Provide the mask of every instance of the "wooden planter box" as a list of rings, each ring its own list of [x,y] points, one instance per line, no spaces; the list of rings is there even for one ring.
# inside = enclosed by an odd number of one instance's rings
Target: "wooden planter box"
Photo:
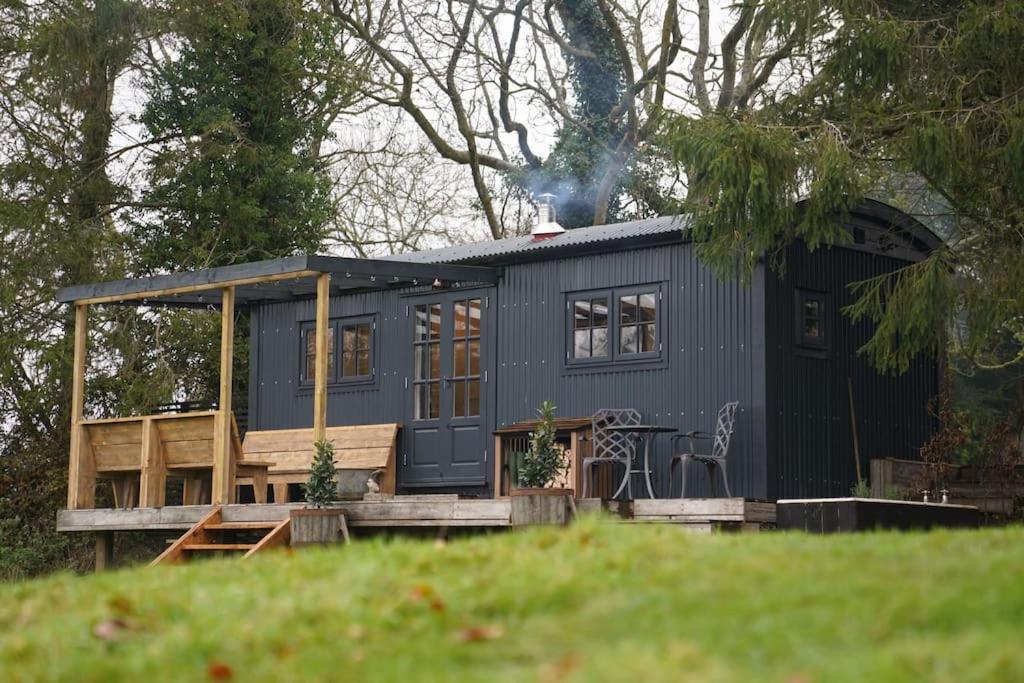
[[[290,511],[291,542],[292,546],[335,543],[342,540],[343,512],[339,509],[298,509]]]
[[[510,490],[511,512],[511,526],[516,527],[542,525],[567,525],[571,518],[572,498],[574,494],[573,489],[561,488],[521,488]]]

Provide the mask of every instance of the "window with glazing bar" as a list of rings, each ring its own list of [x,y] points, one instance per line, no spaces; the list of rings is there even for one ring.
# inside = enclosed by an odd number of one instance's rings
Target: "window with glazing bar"
[[[570,293],[567,298],[568,322],[566,360],[569,365],[587,365],[661,358],[660,316],[661,286],[653,284],[582,292]]]
[[[481,317],[481,299],[477,298],[454,301],[453,310],[453,366],[450,382],[453,400],[452,417],[474,417],[480,414],[481,347],[480,343]]]
[[[421,304],[415,306],[414,367],[412,388],[414,393],[414,419],[419,420],[436,419],[440,418],[441,346],[441,304]]]
[[[358,317],[331,319],[328,324],[328,370],[327,374],[328,384],[358,383],[371,381],[375,378],[374,355],[374,334],[376,326],[374,316],[362,316]],[[301,324],[303,350],[300,385],[309,386],[315,383],[315,367],[316,335],[315,322],[310,321]],[[340,358],[340,364],[336,361]]]
[[[804,289],[796,289],[796,333],[797,347],[814,352],[826,351],[828,347],[828,298],[827,293]]]

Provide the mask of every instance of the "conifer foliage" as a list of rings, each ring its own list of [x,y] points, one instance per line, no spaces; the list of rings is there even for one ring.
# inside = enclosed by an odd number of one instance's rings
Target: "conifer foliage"
[[[552,483],[558,475],[566,469],[567,465],[564,454],[555,441],[556,432],[553,425],[555,406],[551,400],[545,400],[538,410],[539,419],[537,427],[531,435],[531,450],[522,457],[518,472],[518,483],[521,488],[542,488]]]
[[[925,260],[857,285],[858,301],[847,313],[876,322],[876,333],[863,350],[882,371],[903,372],[920,352],[940,353],[952,338],[954,352],[977,367],[1000,367],[1024,361],[1024,237],[1024,70],[1024,6],[1019,2],[962,2],[850,0],[816,3],[772,2],[779,10],[815,7],[833,28],[812,37],[806,46],[817,55],[816,73],[806,84],[759,108],[732,115],[667,116],[664,141],[691,181],[682,207],[692,218],[692,234],[703,257],[719,270],[733,271],[739,263],[748,274],[764,254],[781,269],[787,247],[799,238],[811,248],[850,239],[833,220],[865,196],[874,196],[918,215],[946,241]]]
[[[329,440],[321,439],[314,443],[315,453],[308,480],[304,487],[306,502],[317,508],[323,508],[337,500],[337,493],[338,485],[335,466],[333,445]]]

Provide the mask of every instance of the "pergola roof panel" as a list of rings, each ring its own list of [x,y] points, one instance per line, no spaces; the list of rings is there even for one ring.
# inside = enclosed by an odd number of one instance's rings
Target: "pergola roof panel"
[[[331,292],[429,284],[436,280],[460,283],[495,283],[501,274],[500,268],[444,264],[425,264],[383,259],[371,260],[329,256],[301,255],[290,257],[191,271],[73,286],[61,289],[57,295],[57,301],[94,304],[103,303],[125,303],[187,307],[202,307],[219,304],[220,297],[216,290],[230,286],[235,287],[236,304],[240,306],[312,298],[316,292],[316,275],[331,274]]]

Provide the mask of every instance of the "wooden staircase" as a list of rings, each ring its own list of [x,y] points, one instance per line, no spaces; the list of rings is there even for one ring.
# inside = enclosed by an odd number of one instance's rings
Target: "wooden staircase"
[[[218,506],[213,509],[155,559],[150,565],[171,564],[181,563],[202,555],[212,556],[242,553],[242,560],[266,549],[288,545],[290,540],[290,520],[259,522],[225,522],[222,518],[222,509]]]

